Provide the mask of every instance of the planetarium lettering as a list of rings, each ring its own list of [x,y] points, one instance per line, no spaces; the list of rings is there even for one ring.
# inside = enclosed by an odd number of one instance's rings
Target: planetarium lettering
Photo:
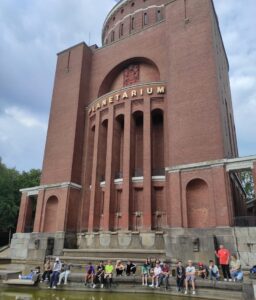
[[[135,89],[130,90],[118,93],[116,93],[107,97],[97,101],[94,105],[89,107],[88,113],[89,115],[93,113],[102,108],[119,101],[124,100],[141,97],[145,95],[160,95],[165,94],[165,86],[157,86],[155,87],[151,87]]]

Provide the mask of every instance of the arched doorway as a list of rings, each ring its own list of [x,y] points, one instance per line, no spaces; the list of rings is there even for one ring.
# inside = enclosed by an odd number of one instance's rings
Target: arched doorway
[[[45,211],[44,226],[44,232],[56,232],[57,230],[57,221],[58,203],[58,199],[56,196],[52,196],[48,198],[46,205]]]
[[[209,227],[209,192],[207,183],[201,179],[194,179],[187,184],[186,191],[187,210],[188,226],[190,228],[202,228]]]

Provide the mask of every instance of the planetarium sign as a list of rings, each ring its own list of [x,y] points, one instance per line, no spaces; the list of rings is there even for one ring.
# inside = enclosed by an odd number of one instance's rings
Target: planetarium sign
[[[132,87],[131,89],[128,89],[120,91],[116,91],[98,99],[94,101],[93,102],[88,108],[88,114],[90,115],[94,113],[98,110],[104,107],[106,107],[116,102],[133,99],[135,98],[144,97],[145,95],[152,96],[162,95],[166,93],[166,89],[164,85],[157,85],[155,86],[143,86],[145,87],[140,86],[137,88]]]

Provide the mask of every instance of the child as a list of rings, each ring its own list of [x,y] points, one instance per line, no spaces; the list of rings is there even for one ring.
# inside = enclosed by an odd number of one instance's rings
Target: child
[[[191,281],[192,287],[192,294],[195,295],[195,275],[196,271],[191,260],[188,261],[188,266],[187,266],[185,271],[186,275],[185,282],[185,294],[189,293],[188,292],[188,285],[189,281]]]
[[[201,262],[199,262],[198,265],[198,276],[202,278],[203,279],[207,279],[208,277],[208,270],[206,266]]]
[[[126,275],[129,276],[132,274],[133,276],[136,272],[136,265],[130,261],[128,261],[126,267]]]
[[[142,286],[145,286],[143,285],[147,286],[148,282],[147,283],[149,274],[150,271],[150,267],[151,269],[149,262],[148,264],[148,259],[147,259],[144,264],[143,264],[141,268],[142,282]]]
[[[185,269],[182,265],[182,263],[180,260],[177,265],[176,272],[176,279],[178,293],[179,292],[183,290],[185,275]]]
[[[108,280],[110,289],[112,284],[113,270],[114,268],[110,260],[108,260],[108,262],[105,267],[105,270],[104,279]]]
[[[95,276],[95,270],[91,262],[89,262],[87,268],[86,267],[85,281],[85,285],[87,285],[89,283],[93,284],[94,274]]]
[[[241,264],[239,260],[238,260],[236,255],[234,253],[231,257],[231,261],[230,263],[231,267],[230,274],[231,272],[231,276],[233,280],[234,281],[242,281],[243,279],[243,273],[241,269]]]
[[[209,263],[209,268],[210,280],[214,280],[212,279],[215,278],[217,280],[221,279],[220,278],[219,270],[217,266],[214,264],[213,260],[210,260]]]
[[[151,283],[150,287],[154,287],[158,288],[159,286],[159,277],[162,272],[162,269],[159,263],[156,263],[156,265],[153,272],[154,272],[152,276],[152,285]]]

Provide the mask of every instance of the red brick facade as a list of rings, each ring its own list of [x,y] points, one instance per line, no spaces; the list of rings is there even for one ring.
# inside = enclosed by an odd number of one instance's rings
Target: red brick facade
[[[238,156],[228,72],[228,63],[212,1],[192,0],[141,0],[127,1],[123,0],[112,9],[105,22],[102,35],[103,47],[99,48],[82,43],[58,54],[58,58],[40,190],[39,189],[33,232],[50,232],[63,231],[80,232],[129,230],[136,231],[146,231],[177,227],[200,228],[232,225],[233,210],[227,174],[222,166],[185,169],[174,168],[177,166],[234,157]],[[24,232],[28,197],[23,195],[17,232]]]

